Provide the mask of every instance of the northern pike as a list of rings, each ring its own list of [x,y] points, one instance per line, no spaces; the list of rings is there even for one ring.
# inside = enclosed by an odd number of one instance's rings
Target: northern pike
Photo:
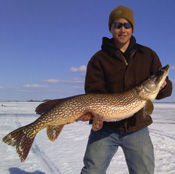
[[[112,121],[119,121],[128,118],[132,116],[141,109],[145,107],[147,113],[151,114],[153,110],[153,106],[150,101],[155,99],[160,89],[168,74],[169,70],[169,65],[164,66],[166,67],[161,68],[158,72],[151,76],[145,81],[134,88],[125,92],[120,93],[104,94],[84,94],[62,99],[52,100],[46,102],[39,105],[36,109],[36,113],[42,115],[33,122],[25,126],[19,128],[13,131],[7,135],[3,138],[3,142],[13,146],[16,146],[16,150],[22,163],[25,160],[29,152],[35,137],[38,132],[44,128],[47,128],[47,132],[48,138],[52,141],[56,140],[64,126],[64,125],[72,123],[76,121],[82,120],[83,121],[85,116],[86,116],[90,113],[89,119],[93,119],[92,128],[95,132],[101,129],[103,125],[103,121],[111,122]]]

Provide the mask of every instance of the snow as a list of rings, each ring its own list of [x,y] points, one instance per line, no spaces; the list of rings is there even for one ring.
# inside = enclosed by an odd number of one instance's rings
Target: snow
[[[46,135],[46,129],[40,131],[37,135],[27,158],[25,162],[21,163],[14,147],[8,145],[2,142],[2,138],[11,131],[19,127],[30,123],[40,116],[35,114],[35,107],[41,103],[37,102],[0,102],[0,155],[1,159],[0,168],[0,174],[79,174],[83,165],[83,158],[89,134],[91,127],[87,122],[76,122],[70,125],[66,125],[58,138],[55,142],[50,142]],[[149,127],[152,140],[154,145],[155,151],[155,161],[156,163],[155,174],[175,174],[175,111],[175,103],[154,103],[155,108],[152,117],[153,117],[154,123]],[[122,150],[120,147],[110,164],[106,174],[128,174],[127,168]]]

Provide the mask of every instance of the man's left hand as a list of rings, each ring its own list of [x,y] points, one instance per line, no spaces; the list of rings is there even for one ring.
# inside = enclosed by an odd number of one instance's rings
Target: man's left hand
[[[165,87],[167,84],[167,83],[165,80],[160,89],[161,91],[164,87],[165,89]]]

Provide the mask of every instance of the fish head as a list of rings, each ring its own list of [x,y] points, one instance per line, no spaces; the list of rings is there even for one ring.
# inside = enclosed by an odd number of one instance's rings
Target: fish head
[[[169,71],[169,65],[167,65],[163,67],[159,69],[160,70],[151,76],[146,80],[138,86],[136,87],[137,93],[138,91],[139,97],[140,97],[146,100],[154,100],[156,97],[159,91],[167,76]]]

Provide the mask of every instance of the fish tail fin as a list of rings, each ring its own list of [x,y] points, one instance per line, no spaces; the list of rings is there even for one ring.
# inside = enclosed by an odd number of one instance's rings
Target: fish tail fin
[[[47,134],[50,141],[55,141],[61,132],[64,126],[64,125],[53,126],[49,125],[47,128]]]
[[[24,162],[29,152],[35,137],[35,134],[34,136],[30,136],[24,133],[24,128],[26,127],[23,127],[19,128],[13,131],[7,135],[3,138],[3,142],[8,144],[9,145],[16,146],[16,150],[18,154],[21,161],[22,162]]]

